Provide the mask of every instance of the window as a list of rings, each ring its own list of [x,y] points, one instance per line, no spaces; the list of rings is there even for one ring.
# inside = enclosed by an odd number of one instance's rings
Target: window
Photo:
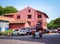
[[[38,15],[38,18],[41,18],[42,16],[43,15]]]
[[[30,15],[28,15],[29,20],[32,16]]]
[[[27,11],[30,12],[30,10]]]
[[[20,19],[20,16],[18,14],[17,19]]]

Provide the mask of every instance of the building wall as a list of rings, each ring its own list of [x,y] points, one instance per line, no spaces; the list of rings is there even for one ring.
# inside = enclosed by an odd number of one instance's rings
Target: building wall
[[[14,15],[14,19],[18,21],[28,22],[26,21],[30,22],[30,26],[35,26],[38,22],[39,21],[43,22],[42,23],[42,28],[47,28],[47,25],[45,25],[47,22],[47,17],[42,13],[36,11],[36,10],[29,7],[26,8],[18,12]],[[32,18],[30,19],[28,19],[28,15],[32,15]],[[38,18],[36,17],[40,14],[42,17],[43,18]],[[17,19],[17,16],[20,16],[20,19]],[[30,9],[30,13],[29,11]]]
[[[34,26],[35,22],[36,24],[36,19],[35,10],[31,8],[27,7],[29,8],[26,8],[22,10],[21,11],[16,13],[14,17],[15,19],[19,21],[19,20],[25,22],[23,21],[27,22],[31,22],[30,25],[33,26]],[[30,19],[28,19],[28,15],[32,15],[32,18]],[[20,15],[20,19],[17,19],[17,16]],[[30,12],[27,11],[30,10]],[[33,24],[32,25],[32,23],[33,23]]]
[[[43,15],[43,19],[42,24],[43,22],[42,27],[45,29],[47,29],[47,19],[45,15]]]
[[[24,23],[10,23],[9,26],[10,30],[22,28],[24,27]]]
[[[37,21],[41,21],[42,25],[41,25],[43,29],[46,29],[47,27],[47,18],[44,14],[43,12],[38,12],[40,11],[36,12],[38,11],[32,8],[28,7],[24,9],[16,13],[15,12],[13,18],[17,21],[26,22],[30,23],[30,26],[34,26],[39,22]],[[18,29],[17,25],[20,26],[20,25],[23,27],[25,27],[21,25],[21,24],[16,24],[12,25],[11,23],[10,28],[11,28],[15,27],[13,28],[17,27]],[[32,16],[31,19],[28,19],[28,15],[31,15]],[[38,14],[39,15],[43,16],[40,18],[38,18]],[[18,18],[17,20],[17,16],[20,16],[19,20]],[[30,13],[29,11],[30,9]],[[10,17],[12,17],[11,15]]]

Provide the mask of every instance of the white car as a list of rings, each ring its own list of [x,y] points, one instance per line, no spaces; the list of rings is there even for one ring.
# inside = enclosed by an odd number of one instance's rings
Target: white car
[[[25,30],[19,29],[15,29],[14,31],[13,29],[12,35],[23,35],[21,34],[25,35],[27,32]]]

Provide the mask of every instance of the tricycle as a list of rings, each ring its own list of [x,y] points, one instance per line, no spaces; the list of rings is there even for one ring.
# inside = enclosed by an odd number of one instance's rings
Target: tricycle
[[[42,31],[40,30],[41,31],[36,31],[32,34],[32,38],[37,38],[38,39],[42,38]]]

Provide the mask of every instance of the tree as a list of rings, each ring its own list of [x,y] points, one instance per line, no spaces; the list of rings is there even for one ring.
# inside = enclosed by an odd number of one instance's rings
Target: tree
[[[55,20],[51,20],[49,24],[48,22],[48,27],[50,30],[53,26]]]
[[[19,11],[14,7],[12,6],[6,6],[5,8],[4,6],[3,13],[3,14],[10,13],[15,13]]]
[[[60,28],[60,18],[57,18],[53,20],[49,23],[48,22],[48,27],[49,29],[54,28],[52,29]]]
[[[14,7],[12,6],[8,6],[4,7],[0,6],[0,15],[10,13],[15,13],[19,11]]]
[[[56,18],[55,22],[53,23],[56,24],[60,24],[60,18]]]
[[[55,22],[53,23],[56,24],[59,29],[60,27],[60,18],[56,18]]]
[[[0,15],[4,14],[3,13],[3,9],[1,5],[0,7]]]

